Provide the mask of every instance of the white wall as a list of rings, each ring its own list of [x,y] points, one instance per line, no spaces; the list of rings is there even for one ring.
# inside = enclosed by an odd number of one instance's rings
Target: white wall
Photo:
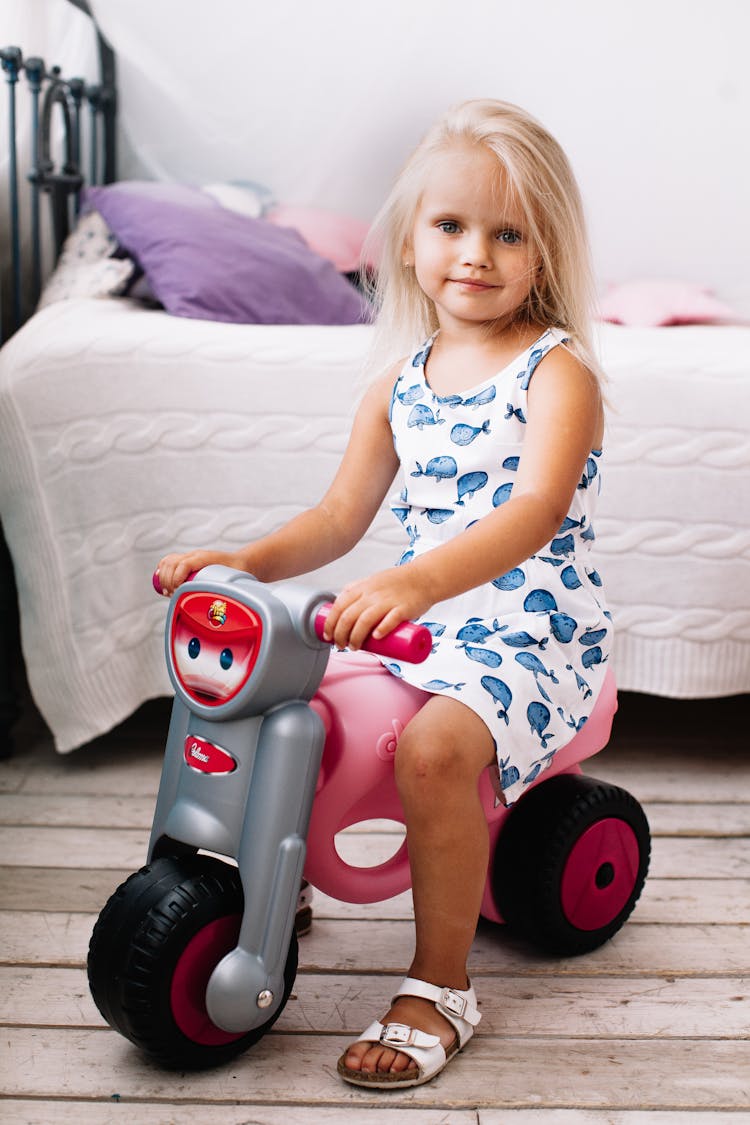
[[[472,96],[496,96],[521,103],[542,119],[568,149],[587,203],[597,270],[603,283],[642,277],[675,277],[707,284],[750,310],[750,76],[750,3],[746,0],[632,0],[616,5],[606,0],[381,0],[367,5],[343,0],[91,0],[98,19],[118,53],[122,131],[121,175],[178,178],[198,183],[219,179],[256,179],[271,187],[279,199],[339,208],[369,219],[401,162],[431,120],[453,101]],[[0,0],[32,8],[51,0]]]

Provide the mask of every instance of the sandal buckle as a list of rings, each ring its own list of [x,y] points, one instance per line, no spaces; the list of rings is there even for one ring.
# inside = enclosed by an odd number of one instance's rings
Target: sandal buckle
[[[389,1046],[407,1046],[413,1043],[414,1030],[407,1025],[399,1023],[390,1023],[384,1027],[380,1037],[380,1042]]]
[[[463,1017],[467,1007],[467,1000],[452,989],[446,987],[442,989],[439,1004],[448,1011],[460,1018]]]

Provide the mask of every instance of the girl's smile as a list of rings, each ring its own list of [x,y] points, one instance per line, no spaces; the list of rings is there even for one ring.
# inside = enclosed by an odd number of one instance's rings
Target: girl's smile
[[[526,233],[524,217],[508,188],[507,180],[494,155],[482,146],[455,144],[439,155],[419,205],[411,239],[405,248],[406,258],[412,257],[419,285],[433,302],[441,329],[464,329],[493,321],[506,326],[527,300],[538,258]]]

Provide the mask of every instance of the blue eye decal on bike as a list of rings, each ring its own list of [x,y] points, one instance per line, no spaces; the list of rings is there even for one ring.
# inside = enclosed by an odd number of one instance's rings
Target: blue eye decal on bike
[[[199,639],[196,637],[192,637],[188,644],[188,654],[191,659],[196,659],[200,652],[201,647]]]
[[[226,648],[220,653],[219,662],[222,669],[227,670],[230,668],[233,662],[233,654],[231,649]]]

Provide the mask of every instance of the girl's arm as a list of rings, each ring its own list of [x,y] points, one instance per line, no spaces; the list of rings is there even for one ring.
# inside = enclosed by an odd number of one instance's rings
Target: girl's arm
[[[603,415],[599,387],[594,377],[567,351],[558,347],[540,363],[529,387],[527,424],[522,454],[510,499],[457,537],[401,567],[386,570],[347,587],[338,598],[325,628],[336,644],[359,647],[369,633],[382,638],[402,621],[420,616],[433,605],[488,582],[528,559],[554,536],[566,516],[590,451],[601,443]]]
[[[395,372],[390,372],[370,386],[357,412],[344,456],[331,485],[318,505],[303,512],[275,531],[233,552],[202,550],[167,555],[159,563],[157,569],[163,592],[170,595],[193,571],[218,563],[249,572],[264,582],[278,581],[314,570],[340,557],[356,545],[369,527],[392,483],[398,467],[389,422],[390,398],[395,378]]]

